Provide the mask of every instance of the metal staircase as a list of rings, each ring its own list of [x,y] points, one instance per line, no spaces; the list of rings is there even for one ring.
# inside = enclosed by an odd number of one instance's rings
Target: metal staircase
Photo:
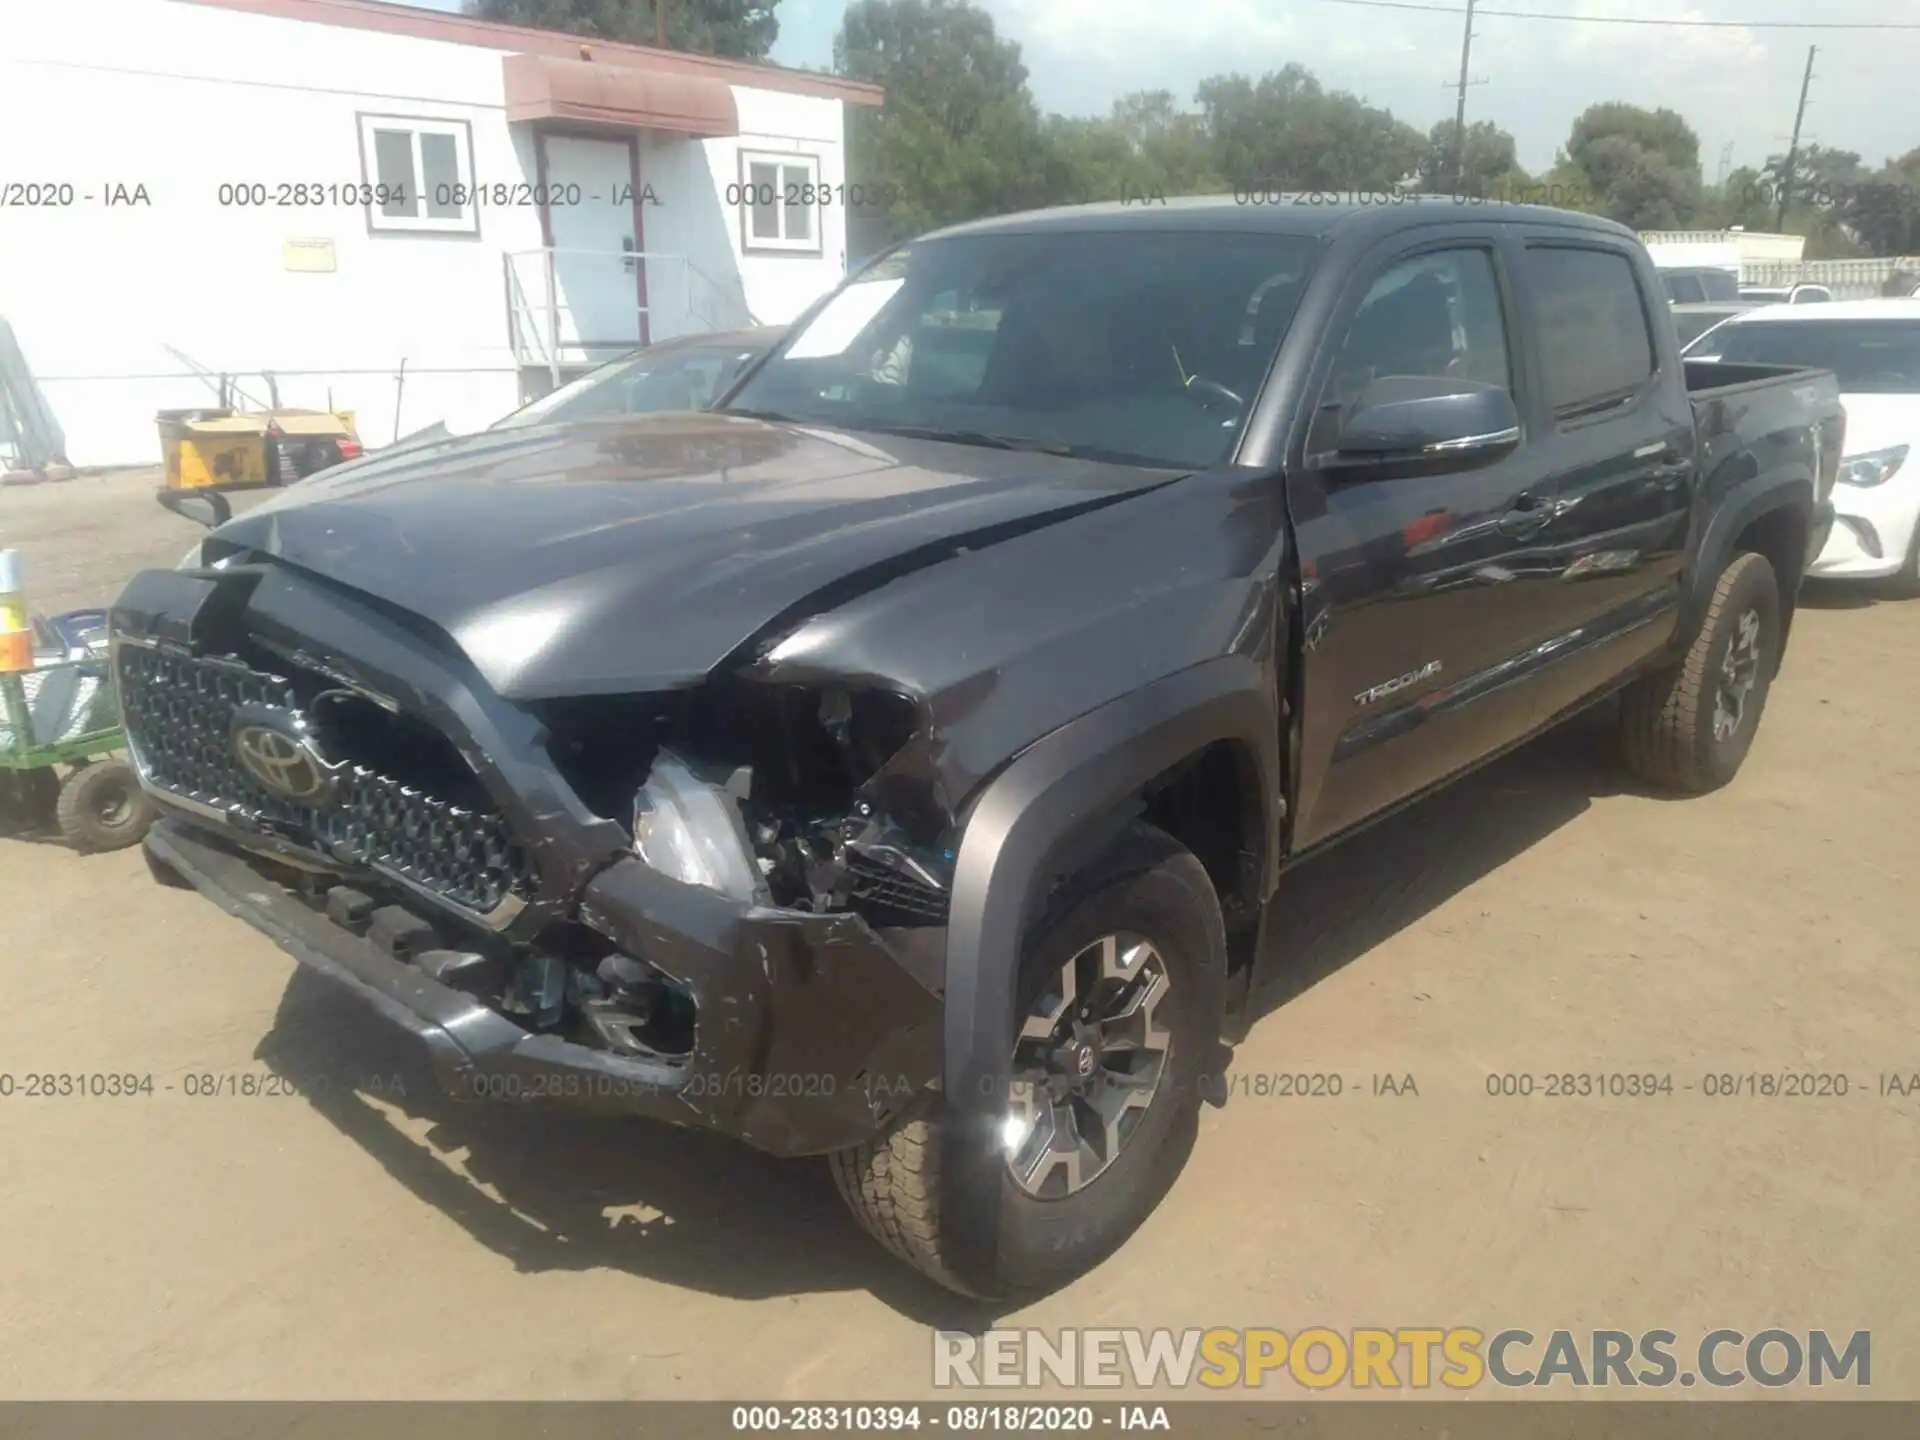
[[[0,470],[49,478],[73,471],[65,455],[65,436],[34,379],[9,322],[0,317]]]
[[[541,381],[547,389],[646,343],[755,324],[737,280],[731,287],[714,279],[685,256],[660,252],[592,251],[544,247],[503,254],[509,342],[524,385]],[[640,304],[634,266],[644,264],[647,302]]]

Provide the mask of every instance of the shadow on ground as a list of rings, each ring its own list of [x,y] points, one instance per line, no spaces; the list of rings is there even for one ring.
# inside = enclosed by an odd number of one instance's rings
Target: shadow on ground
[[[1797,602],[1799,607],[1820,610],[1852,610],[1869,608],[1887,598],[1880,585],[1810,580],[1803,583]]]
[[[1594,797],[1624,793],[1672,799],[1640,785],[1619,763],[1613,733],[1619,703],[1611,700],[1324,853],[1305,859],[1284,875],[1266,921],[1267,949],[1259,958],[1251,1001],[1255,1022],[1385,941],[1584,812]]]
[[[303,969],[295,974],[256,1058],[303,1089],[314,1106],[409,1190],[524,1271],[612,1269],[690,1289],[744,1299],[861,1288],[918,1324],[977,1332],[1007,1311],[962,1300],[925,1281],[881,1251],[845,1213],[822,1161],[779,1161],[711,1135],[616,1117],[586,1116],[552,1107],[454,1101],[440,1091],[414,1042]],[[1585,810],[1594,795],[1617,792],[1624,784],[1596,727],[1605,715],[1555,732],[1370,831],[1366,839],[1303,863],[1283,884],[1256,1008],[1263,1015],[1345,965]]]

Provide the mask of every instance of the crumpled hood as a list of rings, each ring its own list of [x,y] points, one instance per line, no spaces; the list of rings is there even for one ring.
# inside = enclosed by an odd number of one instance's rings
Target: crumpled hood
[[[798,427],[714,414],[665,414],[494,432],[309,478],[219,529],[215,535],[416,614],[450,634],[497,692],[516,699],[663,689],[695,683],[758,631],[814,602],[832,604],[948,553],[956,540],[976,546],[1165,483],[1178,474],[1038,454]]]

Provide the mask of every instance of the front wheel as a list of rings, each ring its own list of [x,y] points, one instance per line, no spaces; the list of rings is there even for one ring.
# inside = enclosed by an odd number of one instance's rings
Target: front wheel
[[[1754,739],[1780,657],[1781,603],[1775,572],[1766,558],[1753,552],[1736,556],[1720,575],[1694,640],[1680,662],[1635,681],[1624,693],[1621,717],[1623,750],[1627,766],[1641,778],[1663,788],[1700,794],[1726,785],[1738,771]]]
[[[986,1160],[1000,1172],[995,1275],[986,1287],[963,1283],[946,1264],[940,1166],[947,1118],[937,1097],[886,1135],[830,1157],[835,1182],[861,1225],[893,1253],[949,1288],[989,1298],[1045,1293],[1089,1270],[1121,1245],[1156,1207],[1183,1168],[1195,1131],[1208,1063],[1220,1033],[1226,946],[1218,899],[1203,868],[1191,853],[1158,829],[1136,823],[1101,863],[1069,884],[1037,930],[1022,963],[1018,1030],[1008,1038],[1012,1084]]]

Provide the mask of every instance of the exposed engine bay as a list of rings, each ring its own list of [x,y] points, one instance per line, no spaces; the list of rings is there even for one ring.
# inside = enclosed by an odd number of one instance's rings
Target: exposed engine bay
[[[751,905],[818,915],[856,914],[895,947],[935,956],[944,934],[957,838],[937,787],[915,763],[928,735],[912,698],[886,691],[717,682],[693,691],[555,701],[538,707],[555,765],[590,809],[627,827],[637,856],[656,871]],[[538,1029],[572,1029],[577,1016],[595,1041],[619,1053],[668,1057],[690,1050],[695,1015],[680,987],[645,961],[619,952],[595,956],[585,927],[576,926],[568,962],[523,957],[502,996],[503,1007]]]
[[[629,826],[640,856],[665,873],[753,903],[814,913],[852,910],[877,927],[944,925],[954,856],[951,816],[910,762],[925,738],[913,700],[894,693],[737,683],[680,694],[555,702],[541,711],[550,728],[549,754],[590,809]]]

